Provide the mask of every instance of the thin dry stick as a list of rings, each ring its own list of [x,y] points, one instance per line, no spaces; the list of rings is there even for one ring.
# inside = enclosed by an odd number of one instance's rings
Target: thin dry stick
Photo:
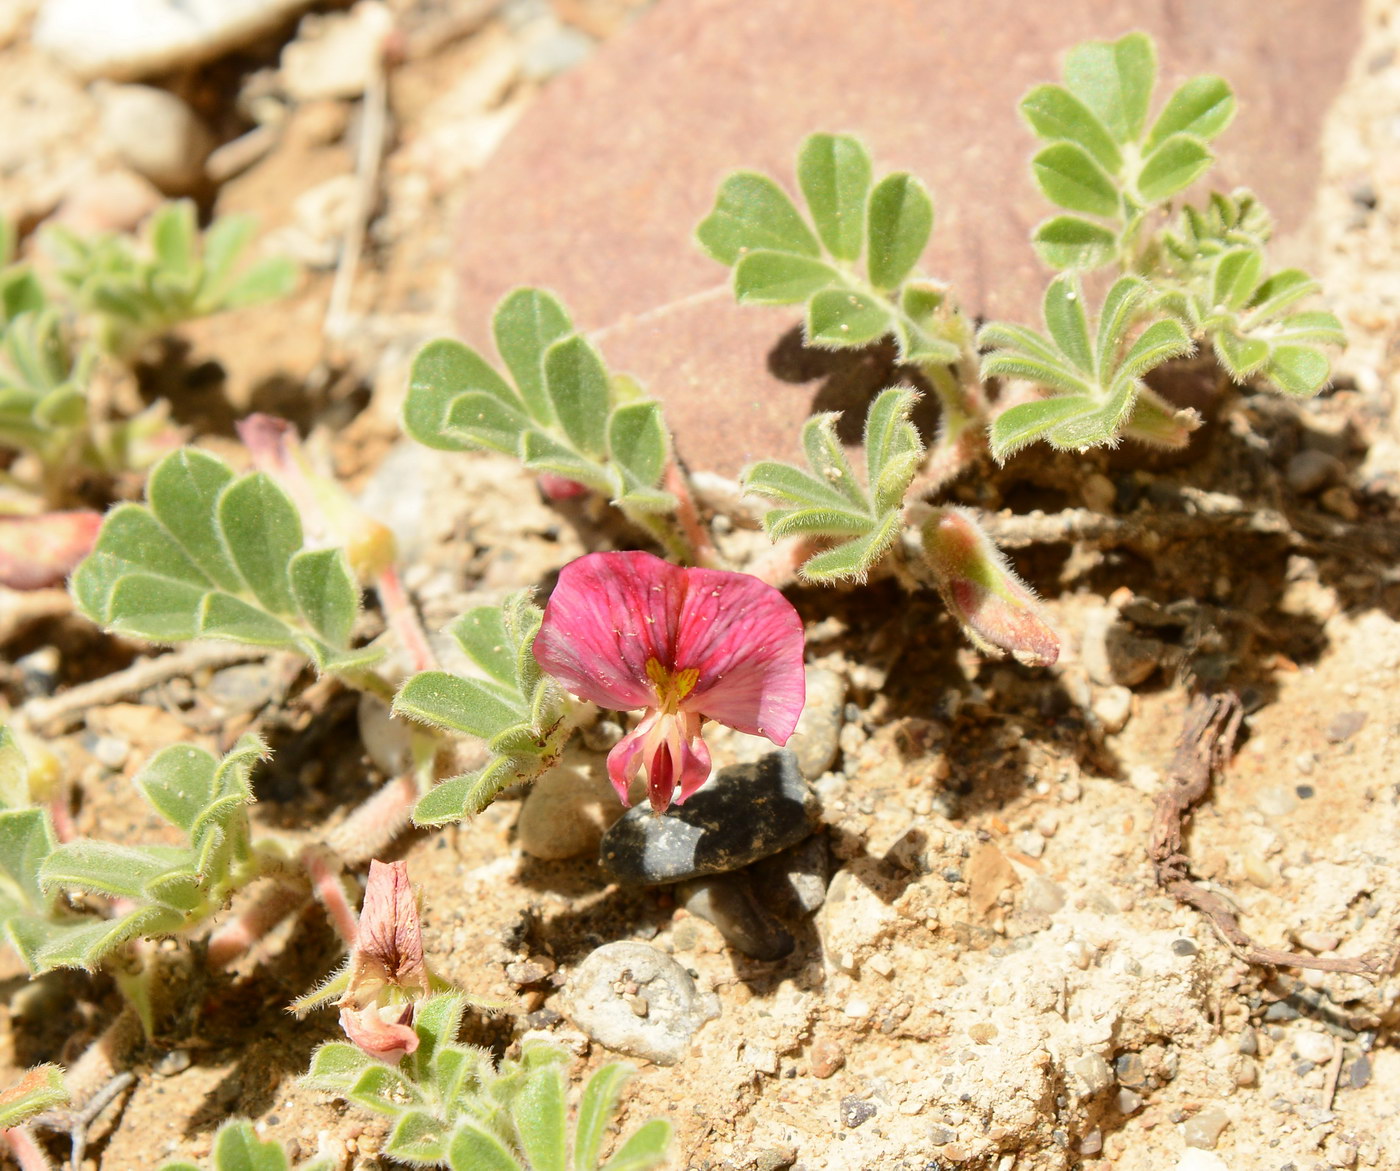
[[[1257,946],[1239,924],[1237,916],[1224,898],[1207,890],[1192,880],[1183,842],[1183,824],[1190,812],[1208,793],[1213,777],[1223,771],[1230,759],[1244,713],[1236,695],[1225,694],[1195,697],[1187,710],[1182,736],[1168,769],[1166,785],[1156,800],[1148,850],[1159,884],[1177,900],[1208,915],[1219,934],[1237,955],[1248,963],[1279,967],[1292,967],[1366,975],[1379,974],[1384,962],[1378,957],[1317,957]]]
[[[171,653],[140,661],[121,671],[72,688],[55,697],[30,700],[16,714],[20,723],[34,729],[57,732],[76,722],[88,709],[118,702],[174,678],[187,677],[205,669],[216,668],[267,657],[272,650],[243,644],[211,641],[195,643]]]
[[[1333,1036],[1333,1054],[1330,1060],[1321,1100],[1321,1106],[1324,1111],[1330,1111],[1334,1100],[1339,1080],[1344,1051],[1341,1038]]]
[[[722,297],[730,293],[732,285],[727,281],[721,284],[704,289],[656,306],[638,314],[628,314],[608,325],[589,332],[586,336],[596,342],[623,327],[647,324],[689,307]]]
[[[354,198],[339,257],[324,322],[324,335],[336,341],[343,341],[348,332],[350,323],[349,305],[354,283],[363,250],[365,236],[382,159],[387,119],[387,76],[382,56],[374,62],[364,93],[356,165]]]

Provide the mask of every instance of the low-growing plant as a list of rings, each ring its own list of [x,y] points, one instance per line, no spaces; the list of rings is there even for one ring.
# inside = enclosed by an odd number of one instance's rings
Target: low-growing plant
[[[597,1070],[582,1090],[570,1136],[564,1068],[570,1054],[560,1045],[527,1037],[518,1058],[494,1062],[489,1051],[455,1042],[466,1002],[460,993],[439,993],[419,1003],[414,1026],[419,1045],[399,1066],[389,1065],[346,1042],[329,1042],[316,1049],[305,1082],[388,1119],[390,1128],[384,1154],[415,1166],[445,1166],[458,1171],[644,1171],[663,1162],[670,1142],[671,1124],[655,1119],[634,1130],[604,1163],[602,1146],[630,1069],[614,1062]]]
[[[318,1157],[292,1164],[281,1144],[259,1139],[252,1123],[243,1119],[233,1119],[223,1124],[215,1136],[208,1161],[203,1165],[185,1161],[174,1161],[163,1164],[159,1171],[333,1171],[337,1164],[333,1156]]]

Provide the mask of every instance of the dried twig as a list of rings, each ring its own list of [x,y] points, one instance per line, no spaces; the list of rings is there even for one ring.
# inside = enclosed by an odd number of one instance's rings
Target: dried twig
[[[59,732],[74,722],[88,709],[118,702],[174,678],[190,676],[202,670],[268,657],[270,649],[228,642],[209,641],[194,643],[180,650],[149,659],[140,660],[124,670],[72,688],[55,697],[30,700],[16,712],[19,722],[37,731]]]
[[[1189,860],[1183,849],[1183,824],[1196,804],[1206,796],[1214,776],[1228,764],[1244,713],[1236,696],[1228,694],[1195,697],[1187,710],[1183,732],[1168,770],[1167,783],[1156,800],[1148,850],[1159,884],[1179,901],[1208,915],[1219,934],[1241,959],[1253,964],[1374,975],[1383,968],[1379,957],[1317,957],[1257,946],[1239,924],[1236,914],[1224,898],[1205,889],[1190,878]]]
[[[1333,1054],[1329,1062],[1327,1075],[1321,1098],[1321,1108],[1325,1111],[1331,1110],[1339,1080],[1344,1051],[1342,1042],[1339,1037],[1333,1036]]]

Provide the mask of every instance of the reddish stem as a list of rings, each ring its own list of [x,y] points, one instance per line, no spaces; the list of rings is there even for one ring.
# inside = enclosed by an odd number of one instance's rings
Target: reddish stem
[[[311,846],[302,852],[301,860],[311,879],[313,893],[326,909],[331,921],[347,947],[352,946],[357,935],[358,925],[356,913],[349,903],[341,878],[341,866],[320,846]]]
[[[43,1151],[38,1145],[33,1135],[26,1126],[17,1126],[0,1131],[16,1160],[21,1171],[52,1171],[52,1165]]]
[[[690,545],[697,565],[714,568],[718,566],[718,558],[709,533],[701,520],[698,508],[688,480],[673,457],[667,463],[663,478],[663,487],[677,498],[676,519],[687,541]]]
[[[408,655],[413,670],[417,672],[434,669],[438,664],[416,609],[409,600],[395,566],[391,564],[378,577],[376,585],[387,621]]]
[[[275,881],[247,909],[212,932],[208,940],[207,961],[212,968],[219,969],[231,964],[275,928],[281,921],[304,905],[307,901],[304,887],[283,881]]]

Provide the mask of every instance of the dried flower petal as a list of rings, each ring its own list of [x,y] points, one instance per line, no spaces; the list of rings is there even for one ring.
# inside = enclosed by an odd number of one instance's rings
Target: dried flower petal
[[[749,575],[716,570],[677,567],[644,552],[592,553],[565,566],[549,602],[533,649],[539,665],[577,696],[616,710],[647,708],[652,713],[609,754],[609,774],[625,804],[627,785],[645,762],[652,808],[664,811],[677,784],[682,802],[708,779],[711,764],[699,732],[705,718],[785,744],[795,727],[805,699],[801,617],[778,591]]]

